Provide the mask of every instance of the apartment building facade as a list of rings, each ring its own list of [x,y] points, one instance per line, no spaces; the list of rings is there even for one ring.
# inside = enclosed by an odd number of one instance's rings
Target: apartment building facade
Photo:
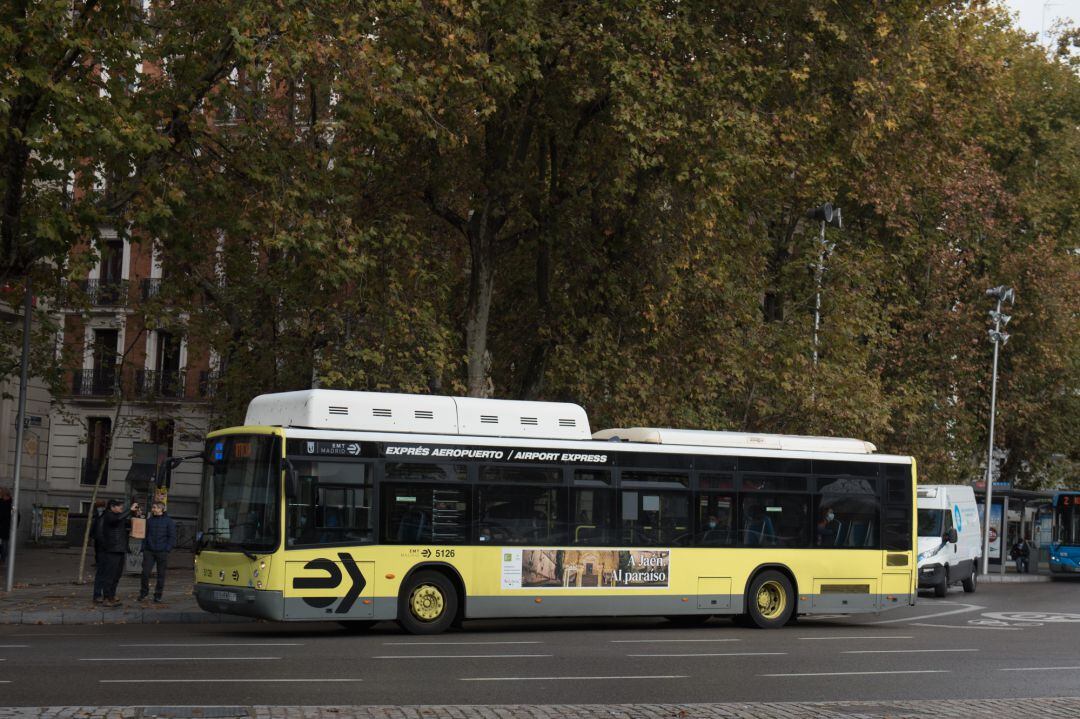
[[[57,397],[37,378],[30,383],[20,488],[21,535],[24,539],[35,534],[35,507],[66,507],[71,516],[86,515],[96,482],[100,499],[146,499],[156,480],[155,469],[169,458],[200,455],[209,425],[209,410],[216,383],[211,352],[190,342],[181,316],[162,321],[160,314],[149,324],[140,308],[155,299],[172,279],[152,243],[136,243],[106,228],[102,232],[97,260],[84,279],[67,284],[53,310],[60,330],[56,339],[58,356],[65,359],[64,391]],[[164,473],[170,514],[181,521],[195,522],[202,468],[200,459],[191,459]],[[0,486],[11,486],[14,472],[18,378],[8,378],[3,388],[6,399],[0,400]],[[20,313],[6,307],[4,322],[22,321]]]

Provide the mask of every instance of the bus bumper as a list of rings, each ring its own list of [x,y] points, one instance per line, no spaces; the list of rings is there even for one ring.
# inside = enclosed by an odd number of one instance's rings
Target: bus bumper
[[[214,613],[228,614],[283,621],[283,598],[281,592],[240,587],[195,583],[194,592],[198,604],[203,610]]]

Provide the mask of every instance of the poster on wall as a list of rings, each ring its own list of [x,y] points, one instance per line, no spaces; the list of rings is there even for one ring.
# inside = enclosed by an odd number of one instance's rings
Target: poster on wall
[[[669,587],[670,567],[670,550],[617,550],[595,549],[572,550],[532,548],[527,549],[505,548],[501,550],[502,560],[502,588],[507,589],[559,588],[606,588]]]
[[[55,509],[50,507],[48,508],[43,508],[41,515],[42,519],[41,528],[41,537],[52,537],[55,529]]]
[[[989,557],[992,559],[1001,559],[1001,538],[1002,516],[1003,508],[1002,504],[992,503],[990,515],[989,542]]]
[[[53,537],[66,537],[68,532],[68,523],[69,507],[57,507],[55,510],[55,516]]]

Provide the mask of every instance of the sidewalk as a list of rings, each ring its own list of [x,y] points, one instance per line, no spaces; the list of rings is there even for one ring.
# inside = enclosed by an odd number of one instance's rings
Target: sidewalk
[[[137,602],[140,580],[138,575],[124,574],[116,595],[123,605],[109,609],[92,603],[94,565],[92,549],[88,550],[84,584],[74,583],[79,561],[79,548],[21,546],[17,551],[13,592],[0,592],[0,624],[81,624],[104,623],[215,623],[250,620],[240,617],[230,617],[206,612],[198,607],[192,594],[194,557],[190,551],[178,550],[171,552],[163,603]],[[151,589],[156,578],[151,577]]]
[[[1051,581],[1048,566],[1044,564],[1047,568],[1043,572],[1033,561],[1030,573],[1022,574],[1017,573],[1014,562],[1010,561],[1005,564],[1006,571],[1002,575],[1000,566],[990,565],[988,575],[979,574],[978,582],[997,583],[1034,583]]]

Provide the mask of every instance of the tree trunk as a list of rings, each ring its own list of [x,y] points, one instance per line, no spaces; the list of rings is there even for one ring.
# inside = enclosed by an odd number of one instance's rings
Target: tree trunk
[[[469,221],[469,234],[471,265],[466,323],[466,345],[468,384],[468,395],[472,397],[490,397],[493,391],[490,375],[490,358],[488,350],[488,330],[494,283],[495,261],[485,209],[482,216]]]

